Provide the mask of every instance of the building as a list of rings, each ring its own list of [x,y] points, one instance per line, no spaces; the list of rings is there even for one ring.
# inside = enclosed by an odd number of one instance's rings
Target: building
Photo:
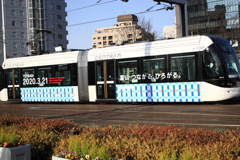
[[[172,38],[176,38],[177,36],[177,30],[176,25],[171,25],[173,26],[165,26],[163,29],[163,38],[165,39]]]
[[[152,40],[154,39],[154,35],[145,31],[145,29],[138,25],[138,18],[136,15],[130,14],[126,14],[128,15],[119,15],[117,19],[118,24],[115,24],[115,25],[111,27],[99,28],[96,29],[96,33],[92,35],[92,40],[93,48],[100,48],[105,47],[111,45],[119,45],[127,43],[132,43],[138,41],[143,41]]]
[[[67,14],[65,10],[66,6],[65,0],[9,0],[5,0],[4,7],[4,18],[2,18],[2,9],[1,12],[1,27],[2,25],[2,21],[5,20],[6,50],[6,54],[8,58],[18,57],[37,54],[40,54],[44,52],[54,52],[54,47],[61,46],[65,50],[68,43],[66,37],[68,33],[66,29],[67,24],[66,19]],[[3,58],[3,36],[1,33],[0,38],[0,64],[2,64]],[[2,27],[1,32],[2,34]]]
[[[239,17],[240,13],[240,0],[223,0],[219,1],[213,0],[187,0],[188,21],[188,25],[189,35],[208,35],[220,37],[227,39],[232,42],[237,42],[240,40],[240,21]],[[239,47],[235,44],[235,50],[239,50]]]

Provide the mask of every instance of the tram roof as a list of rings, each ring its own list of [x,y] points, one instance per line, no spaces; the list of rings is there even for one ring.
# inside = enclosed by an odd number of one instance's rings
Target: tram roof
[[[21,68],[28,67],[45,66],[52,65],[63,64],[76,63],[77,61],[78,53],[81,51],[69,51],[67,52],[63,52],[52,54],[48,54],[33,56],[21,57],[13,58],[9,58],[4,62],[3,63],[3,69],[12,68]]]
[[[194,52],[201,51],[213,43],[210,37],[204,36],[193,36],[189,37],[185,37],[173,39],[155,41],[151,42],[145,42],[134,44],[130,44],[119,46],[110,47],[94,49],[89,50],[71,51],[57,53],[53,54],[49,54],[34,56],[11,58],[6,59],[3,64],[3,69],[12,68],[20,68],[42,66],[55,65],[60,64],[64,64],[77,63],[79,54],[84,52],[87,54],[88,51],[88,61],[96,61],[112,59],[117,59],[130,58],[150,56],[159,55]]]
[[[126,44],[126,45],[110,47],[94,49],[90,50],[88,56],[88,61],[94,61],[110,59],[117,59],[128,58],[141,57],[159,55],[173,54],[180,53],[188,53],[201,51],[213,43],[211,39],[209,37],[205,36],[193,36],[189,37],[185,37],[173,39],[161,40],[150,42],[141,43],[133,44]]]

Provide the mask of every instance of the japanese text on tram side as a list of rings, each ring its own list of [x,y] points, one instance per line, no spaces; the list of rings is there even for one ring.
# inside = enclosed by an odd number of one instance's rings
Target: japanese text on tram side
[[[131,79],[134,80],[139,80],[143,79],[141,80],[150,79],[157,79],[155,80],[159,79],[163,80],[167,78],[168,79],[170,79],[172,77],[175,79],[180,79],[181,77],[181,75],[178,75],[177,72],[168,72],[167,74],[163,73],[159,74],[161,73],[156,73],[155,76],[154,76],[150,74],[145,74],[129,75],[120,75],[120,81],[127,81]]]

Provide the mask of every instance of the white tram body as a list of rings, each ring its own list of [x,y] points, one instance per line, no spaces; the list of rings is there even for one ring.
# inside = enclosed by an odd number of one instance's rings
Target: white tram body
[[[196,102],[219,101],[237,97],[240,95],[240,89],[238,85],[239,77],[239,63],[236,59],[236,54],[229,51],[229,45],[226,52],[224,48],[226,42],[221,39],[216,39],[205,36],[193,36],[190,37],[132,44],[87,50],[75,51],[15,58],[10,58],[4,61],[3,65],[5,81],[5,86],[0,93],[0,100],[5,101],[13,99],[19,99],[25,102],[94,102],[111,100],[117,102]],[[209,72],[214,68],[213,63],[221,64],[216,71],[217,75]],[[226,67],[233,68],[234,72],[230,72]],[[220,54],[221,46],[223,51]],[[221,69],[225,71],[220,73]],[[231,67],[229,64],[231,59]]]

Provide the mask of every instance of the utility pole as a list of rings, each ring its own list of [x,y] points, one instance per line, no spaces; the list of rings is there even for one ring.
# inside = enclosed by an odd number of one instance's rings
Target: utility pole
[[[153,0],[155,3],[156,1],[159,6],[161,3],[162,2],[168,3],[172,6],[167,7],[166,10],[173,10],[173,8],[172,4],[176,4],[177,5],[176,9],[176,13],[177,21],[178,21],[180,25],[178,26],[177,27],[180,32],[178,32],[178,37],[181,37],[188,36],[188,25],[187,8],[187,0]],[[122,0],[120,1],[126,2],[130,1],[128,0]]]
[[[1,0],[1,4],[2,14],[2,25],[3,39],[3,52],[2,50],[4,61],[6,60],[6,41],[5,26],[5,20],[4,5],[4,1],[6,0]]]

